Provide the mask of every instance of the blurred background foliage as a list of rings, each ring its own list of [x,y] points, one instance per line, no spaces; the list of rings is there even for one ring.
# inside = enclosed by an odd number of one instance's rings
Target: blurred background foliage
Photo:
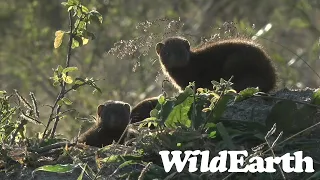
[[[71,61],[71,66],[77,66],[82,77],[92,77],[100,80],[96,83],[101,89],[103,93],[92,93],[92,87],[81,88],[67,97],[73,101],[71,108],[76,110],[58,124],[58,132],[68,137],[75,136],[79,130],[80,125],[84,124],[84,130],[88,127],[89,123],[84,123],[83,119],[92,119],[99,104],[110,99],[126,101],[132,105],[147,97],[156,96],[161,93],[163,76],[161,72],[154,48],[156,43],[168,36],[181,35],[190,40],[192,45],[196,46],[211,38],[216,38],[217,33],[223,34],[228,27],[227,22],[233,22],[238,29],[228,31],[229,35],[237,35],[251,37],[264,27],[272,28],[257,38],[258,42],[262,44],[273,59],[278,70],[279,76],[279,88],[302,88],[306,87],[317,88],[320,83],[320,79],[315,72],[319,72],[320,1],[316,0],[270,0],[266,1],[246,0],[239,1],[227,0],[213,0],[207,1],[185,0],[82,0],[83,4],[89,8],[94,8],[102,14],[104,20],[102,26],[92,25],[88,29],[95,34],[96,38],[88,44],[73,51]],[[66,37],[62,46],[58,49],[53,48],[54,33],[58,30],[68,30],[68,14],[61,4],[62,0],[1,0],[0,5],[0,32],[1,36],[0,53],[0,89],[12,93],[15,88],[23,95],[27,96],[30,91],[34,92],[40,105],[41,118],[46,124],[50,110],[46,105],[52,104],[60,90],[52,86],[52,82],[49,78],[58,64],[65,65],[67,41]],[[36,132],[44,130],[41,126],[29,125],[28,133],[32,135]],[[163,87],[170,93],[176,92],[168,84]]]

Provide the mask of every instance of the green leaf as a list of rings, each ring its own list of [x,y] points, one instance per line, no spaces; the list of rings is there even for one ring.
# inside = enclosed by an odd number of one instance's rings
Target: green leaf
[[[188,113],[193,102],[194,102],[194,98],[192,97],[188,97],[187,99],[178,105],[173,108],[166,121],[165,122],[166,126],[171,127],[176,127],[176,123],[178,123],[182,124],[187,127],[190,127],[191,125],[191,121],[188,116]]]
[[[64,104],[69,105],[73,104],[72,103],[72,101],[65,97],[61,99],[64,103]]]
[[[159,113],[160,115],[160,119],[163,119],[161,120],[166,121],[173,108],[175,103],[174,102],[173,100],[168,100],[168,102],[167,100],[163,106],[162,104],[162,108]]]
[[[157,117],[159,112],[157,109],[154,109],[150,111],[150,117]]]
[[[89,85],[94,88],[96,89],[94,90],[96,90],[101,93],[102,93],[101,89],[96,85],[94,80],[90,79],[90,80],[85,79],[87,80],[85,80],[88,84]]]
[[[175,105],[178,105],[183,102],[189,97],[193,96],[193,89],[189,86],[187,86],[184,91],[179,94],[176,98]]]
[[[165,98],[162,94],[158,99],[158,103],[162,105],[165,103]]]
[[[64,69],[63,69],[62,73],[73,72],[71,71],[76,71],[79,69],[76,67],[68,67]]]
[[[83,45],[84,45],[88,44],[89,40],[89,39],[82,37],[82,39]]]
[[[137,162],[130,160],[131,161],[127,161],[118,166],[119,170],[120,169],[130,165],[138,165],[141,163]],[[134,167],[132,166],[131,166],[129,167]]]
[[[68,12],[72,10],[74,7],[75,6],[70,6],[67,10]]]
[[[148,123],[147,127],[150,128],[152,125],[156,127],[157,126],[157,122],[148,122],[147,125]],[[148,119],[148,118],[147,117],[147,119]]]
[[[73,80],[71,76],[66,76],[66,74],[63,74],[62,77],[63,81],[67,83],[68,84],[72,84],[73,82]]]
[[[86,6],[82,5],[81,4],[81,9],[83,13],[88,13],[89,11],[89,10]]]
[[[71,76],[66,76],[65,80],[64,81],[68,84],[72,84],[73,82],[73,80]]]
[[[80,1],[78,0],[68,0],[68,5],[71,5],[69,6],[74,5],[79,5],[80,3]]]
[[[98,24],[102,24],[103,20],[103,18],[101,14],[97,11],[95,10],[93,10],[89,12],[90,16],[89,19],[90,17],[90,21],[91,20]]]
[[[71,164],[59,164],[55,165],[48,165],[42,166],[34,170],[33,173],[37,171],[45,171],[49,172],[64,173],[71,172],[75,167],[76,169],[77,165]]]
[[[208,128],[212,128],[216,127],[216,124],[214,123],[207,123],[205,127]]]
[[[55,32],[54,49],[55,48],[61,47],[60,46],[62,43],[62,41],[65,31],[59,30]]]
[[[62,99],[61,99],[56,103],[60,106],[62,106],[64,103]]]
[[[59,78],[57,72],[55,70],[53,77],[49,78],[51,79],[55,82],[59,82]]]
[[[320,89],[319,89],[313,93],[312,97],[311,102],[316,105],[320,105]]]
[[[208,137],[211,138],[215,138],[216,136],[216,131],[211,131],[213,132],[210,132]]]
[[[144,119],[139,126],[141,129],[141,127],[145,127],[145,125],[148,125],[149,128],[151,125],[157,126],[157,121],[156,123],[157,118],[155,117],[150,117],[145,119]]]
[[[193,128],[198,129],[199,127],[203,127],[204,123],[207,121],[208,115],[213,112],[211,112],[211,108],[206,108],[210,105],[209,96],[208,94],[199,94],[201,95],[196,95],[195,101],[192,104],[188,113],[188,117],[192,120],[192,127],[195,127]],[[205,110],[207,109],[208,111]]]
[[[78,47],[79,47],[79,42],[75,40],[72,42],[72,44],[71,48],[74,49]]]
[[[61,74],[63,70],[63,67],[60,65],[58,65],[56,70],[58,74]]]
[[[79,85],[81,85],[85,83],[83,80],[80,80],[76,78],[75,82],[74,83],[74,84]]]
[[[82,38],[78,36],[75,36],[72,42],[72,49],[76,48],[82,45],[83,41],[82,43]]]
[[[124,156],[120,155],[112,155],[110,156],[105,158],[100,161],[106,163],[110,163],[121,162],[131,160],[129,161],[137,160],[141,160],[141,156],[137,155],[138,156],[132,155],[126,155]]]
[[[121,157],[123,156],[117,155],[112,155],[110,156],[105,158],[101,160],[101,162],[106,163],[110,163],[121,162],[125,160]]]
[[[225,94],[227,95],[223,95],[216,104],[215,103],[213,110],[212,108],[212,113],[213,119],[211,120],[215,121],[221,118],[221,117],[225,111],[227,107],[228,102],[234,97],[231,95]]]
[[[238,97],[237,95],[235,101],[241,101],[250,97],[254,96],[255,93],[259,92],[259,88],[254,88],[250,87],[252,88],[247,88],[239,92],[239,93]]]
[[[76,11],[76,14],[79,19],[80,19],[83,14],[81,9],[79,8],[78,8],[74,11]]]
[[[79,34],[78,35],[79,38],[82,38],[83,34],[82,33],[81,34],[79,30],[86,30],[87,23],[84,21],[78,21],[78,27],[77,25],[78,30]],[[82,43],[79,44],[82,45]]]

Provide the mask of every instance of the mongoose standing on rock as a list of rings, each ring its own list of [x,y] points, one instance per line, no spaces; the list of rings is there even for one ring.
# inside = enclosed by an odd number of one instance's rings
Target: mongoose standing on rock
[[[103,104],[98,106],[97,111],[97,120],[96,124],[84,133],[79,136],[78,143],[84,143],[88,145],[98,147],[102,147],[110,144],[114,141],[118,141],[122,134],[126,128],[129,122],[131,107],[129,104],[121,101],[116,101],[110,100]],[[120,143],[123,143],[123,138],[122,138]]]
[[[243,39],[233,39],[217,41],[196,49],[191,49],[189,41],[181,37],[170,37],[161,42],[156,45],[156,51],[159,58],[163,73],[167,76],[177,89],[181,90],[187,86],[190,82],[194,81],[197,87],[212,89],[212,80],[218,81],[222,78],[228,80],[232,76],[233,87],[236,91],[240,91],[248,87],[259,87],[262,92],[267,92],[273,89],[276,83],[276,74],[270,58],[264,50],[257,44],[252,41]]]
[[[212,80],[218,81],[222,78],[228,80],[232,76],[233,89],[239,92],[240,91],[248,87],[259,87],[262,92],[268,92],[275,88],[276,84],[276,73],[271,60],[267,53],[263,50],[261,46],[251,40],[241,39],[237,38],[213,42],[196,49],[191,49],[189,41],[182,37],[170,37],[161,42],[157,43],[156,48],[155,48],[162,68],[162,72],[166,75],[174,86],[179,90],[181,90],[190,84],[188,83],[195,81],[196,88],[200,87],[203,88],[213,89]],[[149,98],[139,103],[132,109],[131,117],[134,117],[135,121],[142,121],[145,117],[149,117],[149,113],[157,103],[157,98]]]

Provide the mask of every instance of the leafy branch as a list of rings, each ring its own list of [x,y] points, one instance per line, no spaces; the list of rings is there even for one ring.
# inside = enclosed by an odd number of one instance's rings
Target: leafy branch
[[[69,35],[67,50],[67,54],[66,63],[64,69],[60,64],[54,71],[53,77],[51,77],[54,86],[60,86],[60,91],[57,96],[55,101],[51,107],[51,111],[48,122],[44,131],[43,135],[44,139],[48,137],[53,138],[59,121],[61,120],[61,110],[63,105],[71,105],[72,101],[65,97],[71,90],[75,90],[81,86],[88,85],[92,87],[101,93],[101,91],[95,83],[95,80],[87,78],[79,78],[81,77],[74,78],[68,74],[79,69],[76,67],[70,67],[71,54],[71,50],[87,44],[89,40],[89,38],[94,39],[94,34],[88,31],[87,27],[92,21],[101,24],[102,22],[102,17],[98,11],[94,10],[89,11],[88,8],[81,4],[79,0],[68,0],[67,2],[63,2],[62,5],[66,6],[69,13],[69,30],[68,32],[61,30],[56,31],[55,35],[54,48],[59,48],[61,45],[65,34]],[[52,129],[50,133],[48,131],[49,128],[54,119],[54,124]],[[69,89],[68,86],[72,86]],[[74,17],[76,19],[74,22]]]

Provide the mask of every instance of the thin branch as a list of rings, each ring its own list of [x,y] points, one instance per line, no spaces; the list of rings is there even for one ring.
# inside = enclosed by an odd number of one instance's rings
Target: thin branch
[[[69,12],[69,20],[70,24],[69,25],[70,29],[70,33],[68,45],[68,50],[66,64],[66,68],[70,66],[71,51],[73,36],[73,23],[72,14],[70,10]],[[65,95],[66,86],[66,82],[63,81],[62,83],[62,87],[59,95],[59,99],[62,99]],[[51,132],[51,137],[52,139],[54,135],[56,130],[57,125],[59,121],[59,116],[57,116],[55,120],[54,126]],[[59,114],[61,107],[59,104],[56,111],[56,114]],[[68,72],[66,72],[66,76],[68,76]]]
[[[55,101],[53,106],[51,109],[51,111],[49,119],[46,127],[44,131],[44,137],[45,139],[48,135],[48,133],[47,132],[50,124],[54,118],[54,114],[55,108],[56,110],[56,114],[58,115],[60,111],[61,106],[59,105],[57,106],[59,100],[63,98],[65,94],[66,84],[64,81],[60,83],[61,89],[61,90]],[[71,51],[72,42],[73,38],[73,23],[71,11],[69,11],[69,21],[70,33],[68,45],[68,51],[66,63],[66,67],[69,67],[70,63]],[[54,134],[56,129],[57,124],[59,120],[59,116],[56,116],[55,121],[55,123],[52,131],[51,132],[51,136],[52,138]],[[68,72],[65,74],[68,75]],[[57,107],[57,110],[56,108]]]

